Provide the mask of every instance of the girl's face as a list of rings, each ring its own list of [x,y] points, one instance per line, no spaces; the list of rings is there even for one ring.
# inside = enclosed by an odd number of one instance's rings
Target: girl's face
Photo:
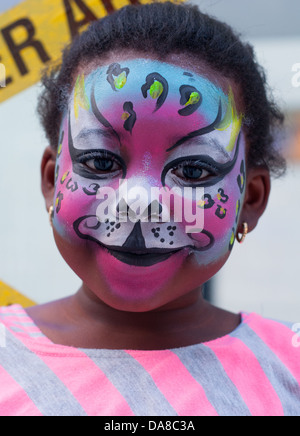
[[[223,90],[205,77],[174,65],[149,59],[117,60],[109,64],[78,75],[61,127],[56,166],[56,181],[53,225],[57,244],[64,258],[90,289],[107,304],[121,310],[142,311],[160,307],[180,297],[201,285],[216,273],[228,258],[234,242],[245,186],[245,141],[241,130],[242,116],[237,110],[232,89]]]

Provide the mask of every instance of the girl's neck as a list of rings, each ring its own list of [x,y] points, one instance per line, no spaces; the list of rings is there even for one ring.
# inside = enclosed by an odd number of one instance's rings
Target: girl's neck
[[[58,344],[80,348],[99,349],[117,349],[154,350],[175,348],[187,346],[209,341],[224,336],[234,330],[241,323],[240,316],[217,308],[203,299],[201,289],[195,290],[189,294],[161,308],[147,312],[129,312],[117,310],[100,301],[84,284],[75,295],[61,300],[27,309],[28,313],[43,333],[52,341]]]

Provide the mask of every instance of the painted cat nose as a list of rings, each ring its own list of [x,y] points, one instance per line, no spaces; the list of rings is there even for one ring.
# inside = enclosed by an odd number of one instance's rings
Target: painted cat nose
[[[126,240],[122,247],[123,249],[127,249],[130,251],[142,250],[146,250],[146,243],[144,237],[142,233],[141,224],[139,220],[138,222],[136,222],[132,231]]]
[[[142,221],[153,222],[160,221],[163,208],[161,204],[156,199],[150,203],[145,205],[141,204],[133,203],[127,202],[123,197],[116,206],[117,218],[120,219],[128,218],[130,221],[137,222],[138,220]]]

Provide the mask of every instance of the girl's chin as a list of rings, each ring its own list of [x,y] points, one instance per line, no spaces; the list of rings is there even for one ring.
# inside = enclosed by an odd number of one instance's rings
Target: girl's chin
[[[116,301],[133,304],[132,308],[137,308],[141,309],[143,307],[153,309],[181,296],[185,293],[187,289],[194,289],[200,286],[211,277],[211,268],[214,271],[219,268],[218,263],[212,267],[201,267],[196,261],[190,249],[185,248],[173,254],[167,259],[156,263],[148,267],[142,266],[129,265],[116,258],[110,253],[104,249],[99,250],[97,254],[97,264],[101,277],[103,277],[111,294]]]
[[[100,248],[96,254],[96,261],[100,274],[104,279],[108,288],[114,297],[126,301],[136,302],[149,301],[159,294],[162,290],[167,288],[172,279],[177,275],[188,255],[188,251],[183,249],[170,255],[166,259],[162,259],[149,266],[143,266],[126,263],[128,259],[124,262],[116,257],[104,248]],[[158,260],[153,257],[151,260]],[[146,262],[150,261],[148,258]]]
[[[118,258],[119,253],[112,253],[105,248],[93,243],[85,242],[79,246],[67,241],[54,232],[57,245],[64,259],[90,290],[96,296],[106,304],[119,310],[132,311],[146,311],[153,310],[181,297],[185,294],[200,287],[214,275],[225,263],[229,253],[216,260],[207,263],[208,259],[207,253],[201,253],[204,258],[198,259],[194,251],[189,248],[184,248],[171,254],[163,253],[161,258],[150,257],[145,261],[150,264],[146,266],[137,264],[134,257],[129,257]],[[162,257],[166,254],[166,258]]]

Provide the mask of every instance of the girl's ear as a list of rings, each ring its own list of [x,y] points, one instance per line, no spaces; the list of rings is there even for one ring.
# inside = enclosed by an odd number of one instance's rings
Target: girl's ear
[[[56,150],[49,146],[45,150],[42,158],[41,165],[41,187],[43,195],[45,199],[46,206],[47,212],[53,203],[53,199],[55,190],[55,177],[56,155]]]
[[[247,221],[249,232],[255,228],[267,205],[269,197],[271,185],[269,169],[262,167],[256,167],[247,170],[246,187],[245,196],[242,210],[240,216],[238,229],[239,233],[243,233],[242,223]]]

